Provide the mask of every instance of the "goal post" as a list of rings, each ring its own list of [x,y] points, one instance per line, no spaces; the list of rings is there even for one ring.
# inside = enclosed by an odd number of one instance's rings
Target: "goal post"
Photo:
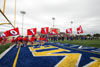
[[[6,16],[0,8],[0,12],[5,18],[8,22],[8,23],[12,25],[13,28],[15,28],[15,27]],[[6,23],[2,23],[0,24],[4,24]]]

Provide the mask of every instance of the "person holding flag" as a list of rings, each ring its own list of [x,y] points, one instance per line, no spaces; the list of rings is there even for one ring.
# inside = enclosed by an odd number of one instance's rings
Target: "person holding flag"
[[[18,37],[18,40],[17,49],[18,47],[23,45],[23,37],[21,36]]]
[[[40,34],[39,43],[40,41],[40,46],[42,46],[41,42],[42,44],[42,36]]]
[[[41,35],[39,39],[40,43],[40,46],[42,46],[48,41],[45,36],[44,34],[42,37]]]
[[[25,48],[28,42],[29,41],[28,36],[25,36],[23,39],[23,43]]]
[[[18,37],[16,37],[15,40],[16,46],[18,43]]]
[[[41,34],[39,40],[40,44],[41,47],[45,42],[47,42],[48,41],[47,36],[47,35],[49,32],[49,27],[45,27],[41,28],[41,33],[42,35],[43,33],[43,37]]]
[[[35,35],[31,35],[33,36],[30,38],[30,41],[33,46],[34,49],[35,46],[34,45],[36,44],[35,40],[36,42],[36,38]]]

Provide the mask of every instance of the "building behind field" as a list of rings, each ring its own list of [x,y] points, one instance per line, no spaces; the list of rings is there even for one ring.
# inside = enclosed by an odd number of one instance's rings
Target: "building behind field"
[[[50,34],[52,30],[55,29],[57,30],[58,34],[60,33],[60,29],[58,28],[50,28]]]

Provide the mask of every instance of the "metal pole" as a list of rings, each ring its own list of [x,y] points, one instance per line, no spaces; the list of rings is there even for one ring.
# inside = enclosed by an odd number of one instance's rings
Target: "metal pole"
[[[6,24],[10,24],[11,23],[2,22],[4,23],[0,23],[0,25]]]
[[[69,22],[71,23],[71,29],[72,27],[73,21]],[[73,32],[72,31],[72,33],[73,33]]]
[[[4,14],[5,12],[5,8],[6,0],[4,0],[3,11]]]
[[[23,30],[24,18],[24,14],[22,14],[22,36],[23,34]]]
[[[14,17],[14,26],[16,26],[16,0],[15,1],[15,6]]]
[[[26,12],[24,11],[19,12],[22,14],[22,34],[23,36],[23,31],[24,19],[24,14],[26,14]]]
[[[71,21],[71,29],[72,27],[73,21]]]
[[[1,10],[0,8],[0,10],[1,14],[5,17],[7,21],[11,24],[14,29],[15,27],[14,26],[10,21]]]
[[[53,29],[54,27],[54,22],[55,18],[54,17],[52,18],[53,22]]]

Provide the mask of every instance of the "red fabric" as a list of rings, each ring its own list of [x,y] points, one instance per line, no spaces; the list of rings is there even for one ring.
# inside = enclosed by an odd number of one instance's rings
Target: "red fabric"
[[[56,29],[52,29],[54,30],[51,30],[51,35],[57,35],[58,33]]]
[[[18,41],[18,37],[14,40],[17,41]]]
[[[66,28],[66,33],[69,34],[73,33],[72,32],[72,28],[68,28],[67,30]]]
[[[16,39],[12,38],[11,42],[15,42],[15,40]]]
[[[79,34],[83,33],[83,28],[82,30],[81,24],[77,29],[77,34]]]
[[[41,38],[43,37],[39,38],[40,43],[42,39],[42,41],[45,41],[47,42],[48,41],[45,37]]]
[[[41,33],[44,34],[48,34],[49,30],[49,27],[43,27],[45,28],[41,28]]]
[[[40,37],[39,40],[40,42],[42,39],[42,37]]]
[[[4,33],[1,34],[1,37],[5,37],[12,36],[19,35],[19,29],[17,28],[16,28],[9,30],[4,32]]]
[[[1,36],[0,38],[0,42],[3,40]]]
[[[24,37],[23,39],[24,41],[28,41],[28,37]]]
[[[24,39],[22,37],[18,37],[18,41],[19,41]]]
[[[15,29],[8,30],[7,33],[8,36],[14,36],[19,35],[19,29],[17,28],[13,28]]]
[[[6,31],[0,35],[2,37],[8,37],[8,31]]]
[[[7,40],[7,38],[4,38],[4,42],[8,41]]]
[[[30,39],[31,43],[33,41],[35,41],[36,37],[31,37]]]
[[[27,35],[36,35],[37,31],[37,28],[33,28],[31,29],[27,29]]]
[[[46,40],[45,36],[44,38],[43,36],[42,40]]]

